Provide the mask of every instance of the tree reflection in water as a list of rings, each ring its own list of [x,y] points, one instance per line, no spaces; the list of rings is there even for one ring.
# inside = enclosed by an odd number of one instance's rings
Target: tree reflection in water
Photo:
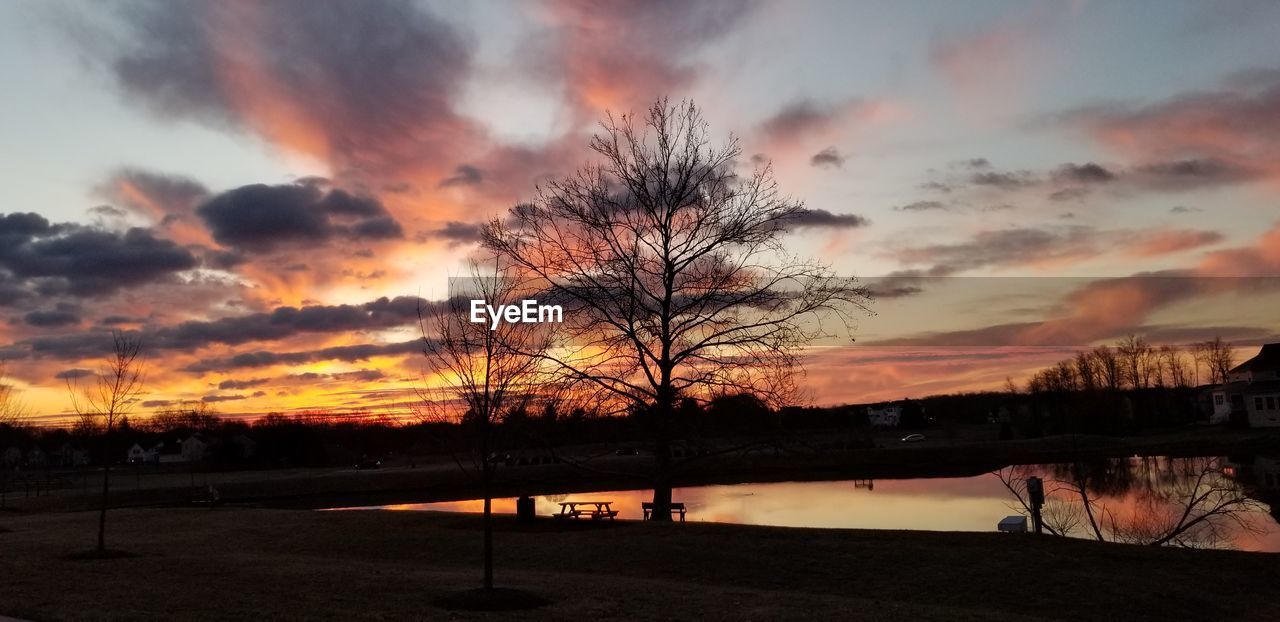
[[[1237,469],[1221,457],[1170,458],[1166,457],[1136,457],[1044,465],[1015,465],[994,472],[1016,500],[1010,506],[1030,515],[1026,484],[1028,478],[1035,476],[1043,478],[1046,500],[1041,512],[1045,531],[1053,535],[1082,537],[1101,541],[1206,548],[1230,548],[1241,534],[1260,534],[1263,530],[1253,519],[1268,507],[1248,496],[1242,483],[1233,478]]]

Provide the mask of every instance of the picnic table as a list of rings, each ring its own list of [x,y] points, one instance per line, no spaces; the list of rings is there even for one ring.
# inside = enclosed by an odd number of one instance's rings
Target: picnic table
[[[561,519],[589,517],[594,520],[599,520],[606,518],[613,520],[619,512],[611,509],[612,501],[567,501],[560,503],[560,513],[553,515],[557,518]]]

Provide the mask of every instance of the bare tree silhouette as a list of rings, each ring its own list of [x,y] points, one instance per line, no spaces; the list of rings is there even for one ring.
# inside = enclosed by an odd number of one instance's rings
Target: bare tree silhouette
[[[73,408],[80,420],[79,424],[82,428],[95,430],[100,434],[102,451],[103,469],[102,492],[97,541],[97,552],[104,552],[107,511],[109,507],[110,474],[113,457],[111,444],[112,432],[119,421],[127,415],[141,393],[143,384],[141,354],[142,348],[141,341],[135,336],[117,330],[112,332],[113,348],[97,375],[94,385],[79,391],[70,378],[66,381]]]
[[[4,364],[0,360],[0,429],[20,426],[29,413],[19,398],[17,390],[8,380]],[[0,456],[0,508],[6,507],[10,465],[5,464],[2,456]]]
[[[0,360],[0,425],[17,426],[26,415],[27,411],[19,398],[16,388],[9,382],[4,362]]]
[[[1229,373],[1234,365],[1235,355],[1234,347],[1230,343],[1224,342],[1220,337],[1216,337],[1212,340],[1203,342],[1200,346],[1203,352],[1203,357],[1210,375],[1209,382],[1216,384],[1225,384],[1228,380]]]
[[[420,396],[430,415],[438,420],[460,420],[468,439],[473,439],[472,466],[479,473],[483,499],[483,588],[494,589],[491,491],[494,463],[492,454],[495,428],[508,413],[523,409],[540,389],[544,374],[541,368],[542,356],[550,345],[554,327],[548,324],[502,322],[493,327],[487,322],[471,322],[470,300],[483,300],[490,305],[516,305],[529,294],[522,286],[525,282],[502,256],[495,256],[485,262],[487,269],[475,260],[470,265],[471,276],[462,291],[453,292],[443,308],[430,312],[419,309],[420,326],[424,341],[424,353],[435,374],[442,376],[449,399],[440,399],[428,389],[420,389]]]
[[[1054,535],[1080,535],[1095,540],[1159,546],[1204,547],[1220,546],[1229,542],[1233,533],[1256,533],[1258,528],[1248,517],[1263,511],[1263,506],[1247,496],[1241,486],[1227,477],[1218,458],[1170,459],[1164,469],[1148,464],[1139,465],[1140,481],[1128,473],[1129,465],[1122,466],[1124,473],[1114,473],[1109,486],[1113,493],[1127,493],[1135,499],[1132,507],[1112,500],[1104,500],[1106,483],[1094,480],[1101,474],[1091,472],[1092,464],[1068,463],[1045,477],[1046,504],[1043,514],[1046,531]],[[1009,466],[994,473],[1015,498],[1015,507],[1030,513],[1026,495],[1026,479],[1037,473],[1034,466]]]
[[[869,293],[852,279],[836,278],[824,264],[795,257],[782,246],[782,236],[808,213],[802,203],[781,196],[768,164],[743,177],[736,170],[742,152],[735,138],[718,147],[711,145],[707,125],[692,101],[674,105],[659,99],[641,117],[608,115],[590,145],[601,161],[540,189],[533,202],[512,207],[508,219],[494,219],[484,228],[483,244],[539,280],[541,288],[565,307],[565,338],[542,357],[580,389],[596,393],[595,404],[611,404],[643,414],[652,433],[654,461],[654,519],[670,520],[673,425],[679,400],[747,393],[776,406],[793,398],[797,348],[826,334],[823,319],[833,319],[849,330],[854,311],[869,312]]]

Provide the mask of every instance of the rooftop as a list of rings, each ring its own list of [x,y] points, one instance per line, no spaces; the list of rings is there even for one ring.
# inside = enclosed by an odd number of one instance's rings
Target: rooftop
[[[1251,371],[1257,372],[1267,370],[1280,369],[1280,343],[1264,344],[1258,354],[1242,363],[1231,370],[1232,373]]]

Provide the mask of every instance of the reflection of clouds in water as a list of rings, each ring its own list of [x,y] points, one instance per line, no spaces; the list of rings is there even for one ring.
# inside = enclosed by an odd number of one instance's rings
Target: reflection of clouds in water
[[[673,501],[685,503],[688,521],[802,527],[887,529],[992,532],[1000,518],[1019,512],[1010,509],[1012,498],[996,476],[986,474],[972,477],[899,480],[876,480],[874,490],[851,481],[758,483],[681,488],[673,490]],[[544,516],[559,513],[563,501],[610,501],[620,519],[641,520],[643,503],[651,500],[651,490],[629,490],[535,496],[536,513]],[[1119,494],[1097,496],[1116,510],[1140,508],[1139,495],[1151,490],[1148,483],[1166,481],[1152,473],[1171,472],[1163,463],[1153,470],[1150,462],[1133,464],[1133,479],[1142,483]],[[1236,547],[1248,550],[1280,551],[1280,531],[1269,516],[1259,513],[1248,518],[1266,526],[1266,534],[1237,538]],[[482,500],[389,506],[388,509],[480,512]],[[515,513],[515,498],[493,500],[494,512]],[[1052,478],[1052,468],[1036,468],[1037,472]]]
[[[1238,549],[1260,551],[1280,551],[1280,529],[1261,503],[1250,497],[1249,458],[1245,461],[1243,473],[1230,459],[1214,457],[1175,458],[1156,456],[1093,460],[1076,464],[1028,465],[1003,468],[1003,475],[1014,478],[1015,488],[1021,489],[1026,477],[1036,475],[1044,478],[1047,498],[1045,524],[1070,536],[1095,538],[1077,483],[1083,481],[1098,529],[1106,540],[1145,544],[1164,542],[1180,546]]]
[[[852,481],[828,482],[791,482],[676,488],[672,500],[686,504],[688,521],[807,527],[916,529],[933,530],[992,531],[997,521],[1005,515],[1003,489],[995,479],[984,476],[962,479],[914,480],[897,492],[895,488],[900,481],[882,480],[874,491],[855,487]],[[536,512],[541,515],[557,514],[563,501],[611,501],[620,519],[642,519],[641,504],[652,499],[650,490],[632,490],[550,495],[535,497]],[[477,500],[395,506],[400,509],[479,512],[483,503]],[[495,499],[493,507],[496,512],[514,513],[514,499]],[[931,495],[919,482],[933,482],[937,487]]]

